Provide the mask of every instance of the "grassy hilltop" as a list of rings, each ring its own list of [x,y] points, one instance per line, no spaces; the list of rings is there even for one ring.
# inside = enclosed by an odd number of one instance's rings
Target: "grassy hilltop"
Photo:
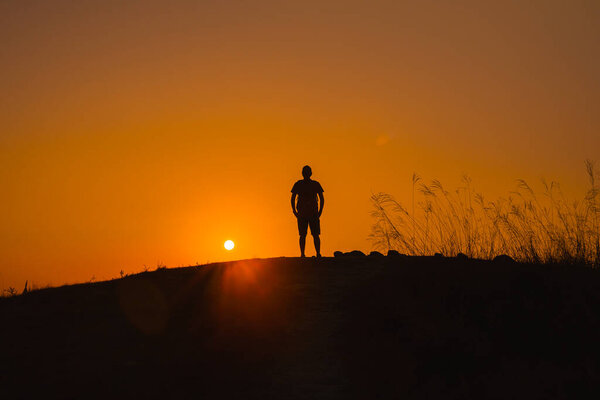
[[[283,258],[250,260],[147,272],[111,281],[38,290],[25,295],[0,299],[0,384],[3,398],[211,398],[392,398],[580,398],[597,388],[600,377],[600,275],[597,270],[574,266],[524,264],[437,257],[370,257],[310,259]]]

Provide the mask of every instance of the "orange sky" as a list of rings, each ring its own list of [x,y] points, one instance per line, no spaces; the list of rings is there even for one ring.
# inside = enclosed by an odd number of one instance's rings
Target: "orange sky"
[[[0,289],[13,285],[21,289],[26,279],[39,285],[104,279],[162,264],[173,266],[241,258],[297,255],[297,231],[289,203],[290,190],[303,165],[310,164],[325,190],[326,204],[322,220],[323,253],[330,256],[334,250],[371,250],[367,237],[371,225],[369,195],[382,190],[406,199],[413,171],[452,184],[467,172],[477,187],[493,196],[513,190],[515,178],[559,180],[566,189],[580,194],[585,184],[584,159],[600,160],[600,2],[594,1],[505,1],[484,5],[479,1],[197,1],[12,1],[0,2],[0,187]],[[236,250],[227,254],[222,244],[228,237],[236,241]]]

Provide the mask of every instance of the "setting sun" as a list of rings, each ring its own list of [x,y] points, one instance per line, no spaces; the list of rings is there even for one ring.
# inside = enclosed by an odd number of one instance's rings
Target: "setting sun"
[[[226,240],[224,244],[225,249],[229,251],[233,249],[235,245],[233,241],[231,240]]]

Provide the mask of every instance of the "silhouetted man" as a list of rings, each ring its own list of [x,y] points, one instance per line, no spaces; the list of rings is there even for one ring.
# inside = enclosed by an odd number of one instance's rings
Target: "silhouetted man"
[[[291,204],[293,212],[297,219],[298,229],[300,237],[299,241],[301,253],[301,257],[305,257],[305,246],[307,231],[309,225],[313,239],[317,257],[321,257],[320,250],[320,217],[323,211],[324,203],[323,189],[319,182],[310,179],[313,170],[306,164],[302,170],[303,179],[296,182],[292,189]],[[317,195],[319,199],[317,202]],[[296,197],[298,198],[297,204]]]

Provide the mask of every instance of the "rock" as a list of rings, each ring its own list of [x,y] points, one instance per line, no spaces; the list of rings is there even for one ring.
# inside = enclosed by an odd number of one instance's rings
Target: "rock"
[[[494,262],[509,263],[515,263],[515,260],[511,257],[507,255],[502,254],[497,256],[493,259]]]
[[[370,257],[383,257],[383,254],[377,251],[371,251],[369,254]]]
[[[335,251],[334,253],[334,257],[365,257],[365,255],[362,251],[356,250],[352,250],[354,251],[347,252]]]
[[[436,253],[435,252],[434,257],[443,257],[443,254],[441,253]]]
[[[388,250],[387,255],[388,256],[400,256],[400,253],[398,251],[394,250]]]
[[[345,253],[344,255],[354,257],[363,257],[366,255],[361,251],[357,250],[353,250],[353,251]]]
[[[469,257],[465,254],[461,252],[459,252],[456,256],[457,259],[460,260],[467,260]]]

